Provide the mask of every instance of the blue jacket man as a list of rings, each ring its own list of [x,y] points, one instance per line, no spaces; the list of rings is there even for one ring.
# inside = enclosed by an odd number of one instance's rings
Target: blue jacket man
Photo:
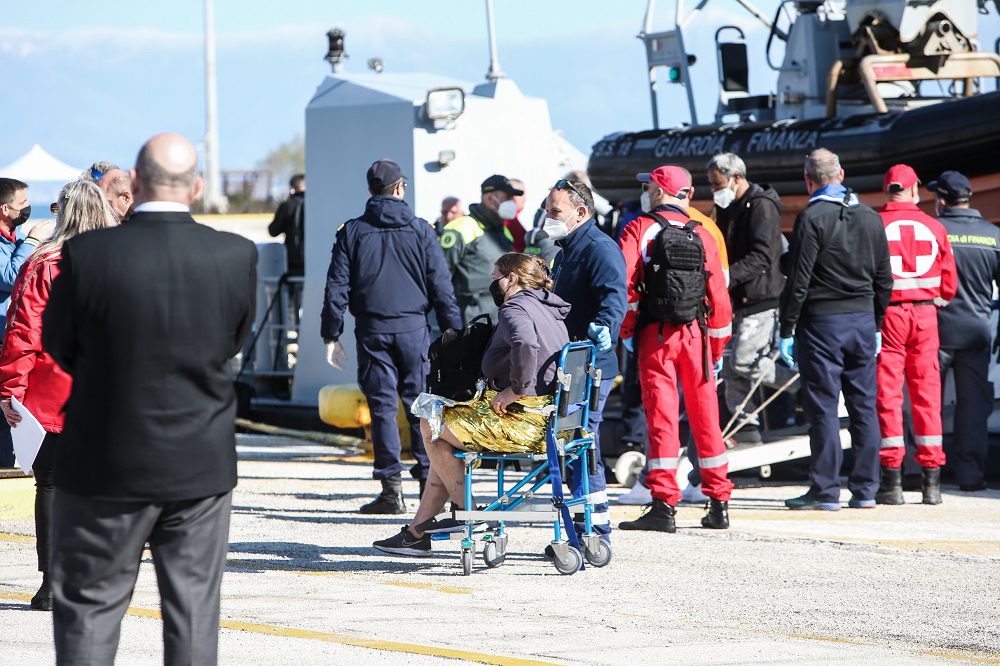
[[[552,271],[553,292],[572,306],[565,322],[571,340],[593,340],[598,349],[597,364],[602,376],[598,408],[591,411],[588,430],[593,433],[598,463],[597,473],[590,477],[590,489],[594,503],[592,518],[595,531],[607,540],[611,531],[607,500],[604,465],[599,444],[599,433],[605,403],[618,371],[618,361],[615,352],[619,333],[627,308],[627,295],[625,261],[620,249],[614,240],[600,230],[593,218],[594,207],[592,193],[584,183],[574,180],[559,180],[550,192],[546,204],[547,218],[543,226],[548,237],[554,239],[561,250],[554,260]]]
[[[382,481],[382,492],[375,500],[361,507],[361,513],[398,514],[406,512],[402,497],[400,442],[396,421],[398,396],[408,407],[426,387],[428,339],[427,313],[434,308],[441,330],[462,327],[449,272],[433,226],[416,216],[402,198],[407,184],[397,164],[389,160],[378,160],[367,172],[370,197],[363,215],[344,224],[337,234],[327,278],[324,307],[321,318],[321,334],[326,344],[328,363],[340,370],[345,356],[339,340],[343,332],[345,308],[356,318],[357,361],[358,383],[369,404],[375,460],[373,477]],[[409,473],[420,482],[421,494],[430,470],[417,417],[407,411],[412,452],[417,461]]]
[[[6,315],[10,302],[13,286],[21,267],[40,242],[33,236],[26,236],[21,225],[29,219],[31,208],[27,195],[27,184],[19,180],[8,178],[0,178],[0,300],[0,330],[6,332]],[[13,467],[15,461],[9,427],[5,419],[0,418],[0,468]]]

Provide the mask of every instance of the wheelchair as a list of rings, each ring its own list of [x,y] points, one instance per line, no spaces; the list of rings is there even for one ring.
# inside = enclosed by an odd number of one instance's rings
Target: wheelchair
[[[464,532],[450,534],[431,534],[432,540],[461,540],[461,562],[463,575],[471,575],[477,547],[477,537],[482,544],[482,558],[487,568],[495,568],[503,565],[507,552],[507,522],[552,522],[554,536],[551,544],[553,565],[560,574],[571,575],[584,568],[584,562],[600,568],[610,562],[612,554],[610,545],[593,532],[592,519],[593,503],[589,487],[589,475],[597,471],[597,453],[592,435],[586,431],[590,410],[598,407],[601,371],[596,368],[596,350],[592,342],[573,342],[564,346],[559,355],[557,371],[557,392],[547,418],[544,454],[523,453],[455,452],[455,457],[464,460],[465,508],[474,507],[472,489],[473,471],[481,461],[494,461],[496,468],[496,497],[488,504],[476,510],[453,511],[440,515],[465,522]],[[528,509],[527,504],[545,487],[551,488],[551,507],[546,509]],[[583,532],[579,538],[570,510],[582,508]],[[562,491],[568,470],[572,474],[572,496],[567,499]],[[484,521],[489,525],[485,531],[475,532],[475,525]],[[523,407],[514,403],[509,409]]]

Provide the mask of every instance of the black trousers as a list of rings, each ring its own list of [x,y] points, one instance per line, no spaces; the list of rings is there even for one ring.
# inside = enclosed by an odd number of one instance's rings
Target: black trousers
[[[168,665],[217,664],[221,580],[226,560],[232,492],[193,500],[162,502],[109,501],[75,495],[56,488],[53,496],[51,578],[54,600],[53,624],[57,664],[113,665],[117,649],[121,621],[128,607],[139,570],[144,546],[148,542],[153,558],[163,615],[164,663]]]
[[[939,349],[939,355],[943,389],[948,370],[954,371],[956,400],[952,441],[948,451],[948,465],[954,472],[958,484],[978,484],[984,479],[986,461],[988,452],[988,420],[993,408],[993,384],[989,381],[990,351],[988,347],[976,349]]]
[[[49,572],[49,552],[53,483],[53,472],[55,455],[59,435],[55,433],[47,433],[32,466],[36,488],[34,509],[35,513],[36,550],[38,562],[38,570],[42,572]]]

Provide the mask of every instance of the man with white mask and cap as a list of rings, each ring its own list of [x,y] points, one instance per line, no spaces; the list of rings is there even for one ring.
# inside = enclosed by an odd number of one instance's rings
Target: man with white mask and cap
[[[469,214],[453,220],[445,226],[440,238],[440,244],[451,272],[455,295],[461,312],[463,326],[480,314],[490,314],[492,322],[496,323],[498,310],[489,291],[494,263],[504,254],[514,250],[514,240],[504,221],[517,217],[517,203],[513,198],[525,193],[513,185],[509,178],[496,174],[481,182],[481,203],[469,205]]]
[[[756,383],[776,389],[791,377],[792,370],[774,362],[779,301],[785,280],[778,266],[783,247],[780,223],[782,204],[773,187],[748,182],[744,160],[732,153],[714,155],[707,167],[707,179],[713,191],[716,219],[725,237],[729,258],[729,288],[733,310],[733,336],[730,344],[731,358],[723,374],[725,381],[724,398],[729,411],[736,411]],[[761,443],[758,419],[745,415],[755,411],[757,398],[754,394],[746,403],[737,421],[746,423],[735,435],[736,441],[747,444]]]
[[[601,372],[600,397],[597,409],[591,410],[588,429],[594,436],[598,464],[596,473],[590,476],[590,489],[594,504],[592,519],[594,531],[609,542],[611,529],[608,509],[604,465],[600,450],[599,434],[604,406],[618,372],[618,360],[615,353],[620,329],[628,307],[624,256],[615,241],[599,229],[594,218],[594,199],[590,188],[580,180],[560,179],[550,190],[545,204],[546,218],[542,228],[560,249],[552,265],[553,292],[572,306],[565,322],[570,339],[575,341],[592,340],[597,348],[597,367]]]

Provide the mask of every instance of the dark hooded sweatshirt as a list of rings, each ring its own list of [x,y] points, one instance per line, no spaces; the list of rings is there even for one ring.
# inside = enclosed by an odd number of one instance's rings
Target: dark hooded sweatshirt
[[[490,386],[497,389],[512,388],[518,395],[544,395],[554,393],[559,352],[570,340],[564,321],[570,310],[570,305],[549,291],[541,289],[518,291],[499,308],[499,323],[482,360],[481,369]]]
[[[779,268],[779,260],[783,251],[782,236],[780,228],[782,205],[776,191],[768,185],[751,184],[741,198],[735,201],[726,209],[717,209],[718,222],[725,235],[730,266],[729,271],[729,286],[734,312],[745,315],[753,314],[778,307],[785,280]]]
[[[321,336],[327,340],[338,340],[343,332],[344,310],[348,309],[355,318],[359,332],[376,334],[409,332],[425,327],[427,313],[434,308],[441,329],[462,327],[448,269],[434,229],[428,222],[415,216],[406,202],[395,197],[379,195],[369,199],[363,216],[347,222],[338,230],[328,273],[324,305],[321,318]]]

